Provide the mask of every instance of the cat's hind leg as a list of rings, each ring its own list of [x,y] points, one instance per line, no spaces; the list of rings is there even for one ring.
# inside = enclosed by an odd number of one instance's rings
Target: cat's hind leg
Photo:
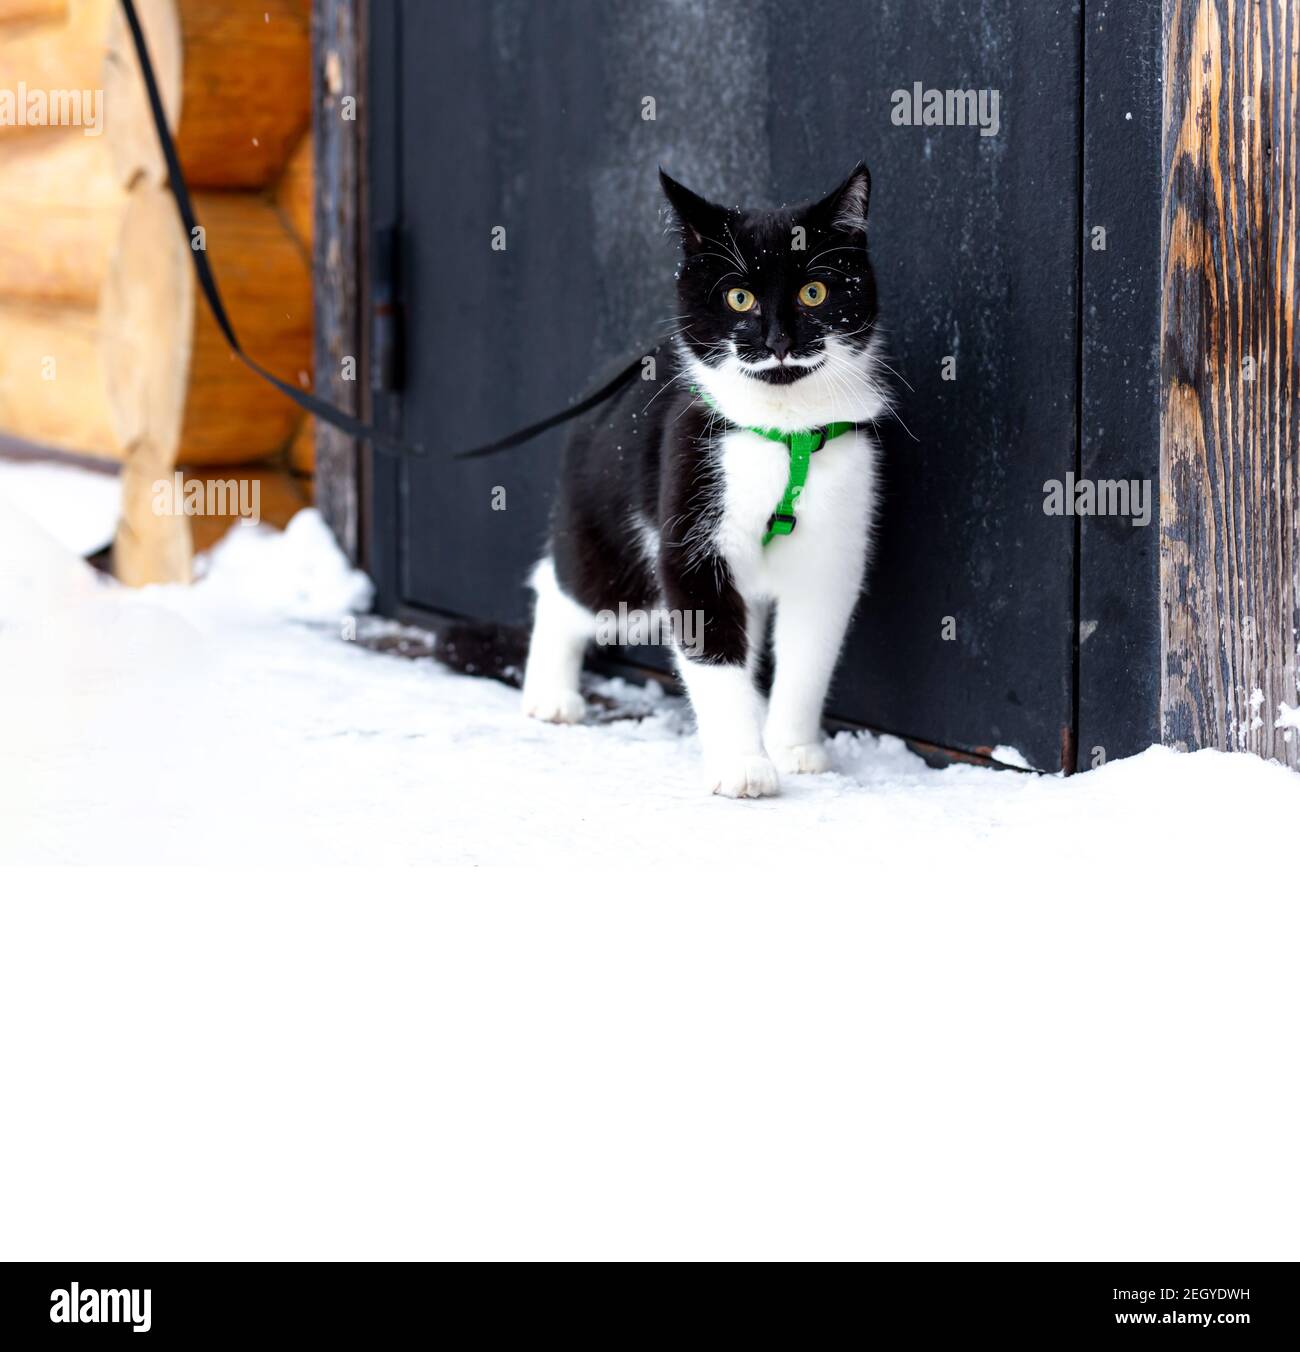
[[[523,708],[526,715],[546,721],[560,723],[575,723],[582,720],[585,708],[579,685],[584,652],[596,631],[596,617],[562,591],[557,580],[552,559],[548,556],[540,562],[532,575],[531,583],[536,594],[536,609],[523,685]]]

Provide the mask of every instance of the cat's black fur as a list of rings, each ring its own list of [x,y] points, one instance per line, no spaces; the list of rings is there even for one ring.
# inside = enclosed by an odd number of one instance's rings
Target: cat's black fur
[[[705,618],[704,662],[743,663],[747,655],[746,610],[722,558],[699,542],[708,540],[717,503],[711,487],[721,421],[688,387],[680,346],[657,349],[655,381],[634,380],[615,397],[576,423],[566,450],[561,488],[553,519],[552,544],[557,577],[563,591],[593,612],[631,608],[700,612]],[[683,256],[676,281],[681,322],[675,342],[706,364],[720,360],[720,345],[731,339],[743,361],[775,356],[813,357],[828,331],[859,347],[869,343],[877,321],[877,293],[862,228],[845,227],[845,219],[865,220],[870,179],[862,165],[823,200],[793,209],[750,211],[715,206],[661,173],[663,187],[680,230]],[[817,309],[804,309],[793,299],[805,280],[828,279],[829,298]],[[737,313],[726,305],[726,290],[742,284],[758,298],[752,313]],[[750,378],[785,384],[799,378],[798,368],[760,372]],[[659,534],[657,558],[649,559],[642,539],[646,524]],[[805,249],[791,249],[796,225],[806,232]]]

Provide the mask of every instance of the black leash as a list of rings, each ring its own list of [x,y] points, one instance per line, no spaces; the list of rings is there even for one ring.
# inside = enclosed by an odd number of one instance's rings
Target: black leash
[[[592,409],[611,397],[634,379],[642,369],[645,356],[639,356],[626,368],[605,385],[575,405],[500,439],[472,449],[455,453],[454,459],[465,459],[488,455],[517,446]]]
[[[354,437],[394,452],[424,454],[421,446],[404,443],[328,403],[285,382],[259,364],[244,352],[226,311],[205,251],[192,247],[199,226],[171,132],[168,127],[156,77],[133,0],[121,0],[145,82],[152,115],[168,171],[170,186],[189,241],[197,277],[210,311],[232,351],[252,371],[306,411]],[[644,357],[639,357],[610,382],[574,406],[488,444],[455,454],[452,458],[465,459],[484,456],[515,447],[592,409],[629,383],[640,370]]]
[[[232,351],[247,367],[306,411],[358,439],[363,439],[390,450],[401,452],[420,449],[407,446],[332,405],[283,381],[246,354],[239,341],[226,311],[204,250],[193,248],[198,226],[190,195],[166,118],[153,67],[133,0],[121,0],[145,82],[153,119],[168,171],[171,189],[186,232],[199,283],[214,318]]]

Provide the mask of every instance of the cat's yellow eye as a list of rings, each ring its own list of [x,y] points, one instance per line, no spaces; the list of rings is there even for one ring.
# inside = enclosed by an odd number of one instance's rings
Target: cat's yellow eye
[[[726,299],[730,308],[737,312],[743,313],[752,309],[757,301],[754,294],[742,288],[732,288],[726,294]]]
[[[827,297],[827,287],[821,281],[813,281],[804,285],[799,292],[798,296],[801,303],[809,307],[816,307],[821,305]]]

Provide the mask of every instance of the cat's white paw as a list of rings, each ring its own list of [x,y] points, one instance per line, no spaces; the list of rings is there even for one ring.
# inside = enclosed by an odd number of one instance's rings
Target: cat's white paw
[[[571,724],[581,722],[585,713],[585,703],[580,693],[573,690],[535,690],[525,689],[523,697],[523,710],[526,715],[546,722]]]
[[[830,756],[822,743],[808,743],[806,744],[768,747],[769,752],[775,764],[781,772],[793,774],[817,774],[827,772],[830,768]]]
[[[755,798],[778,794],[779,782],[776,768],[766,756],[750,755],[729,758],[710,762],[705,782],[713,793],[732,798]]]

